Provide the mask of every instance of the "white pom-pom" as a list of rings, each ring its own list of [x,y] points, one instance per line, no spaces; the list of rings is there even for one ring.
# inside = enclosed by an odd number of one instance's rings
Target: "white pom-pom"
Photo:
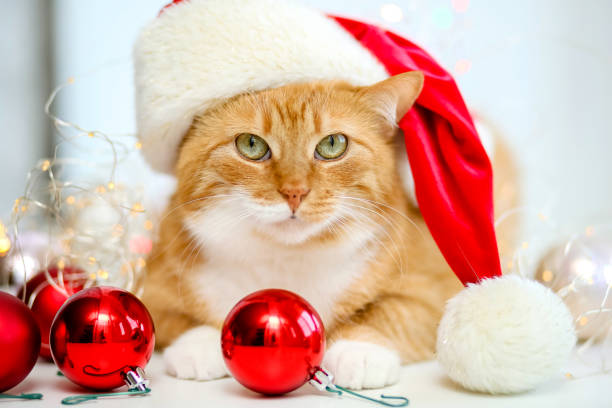
[[[483,280],[480,284],[470,285],[448,302],[438,330],[437,351],[438,360],[446,370],[450,378],[470,390],[499,394],[515,393],[529,390],[560,372],[576,342],[573,319],[569,311],[560,298],[549,289],[534,281],[514,275],[508,275],[497,278]]]

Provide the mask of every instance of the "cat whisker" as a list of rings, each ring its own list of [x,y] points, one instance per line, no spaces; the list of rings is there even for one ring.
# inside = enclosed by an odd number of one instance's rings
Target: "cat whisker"
[[[394,261],[400,272],[402,275],[404,270],[401,254],[399,248],[395,240],[389,234],[384,228],[382,230],[392,244],[395,250],[395,255],[375,234],[371,236],[379,245],[385,249]],[[371,218],[365,216],[357,211],[351,210],[349,207],[370,210],[361,206],[349,205],[345,202],[344,204],[340,204],[341,208],[349,213],[353,217],[352,221],[356,222],[358,226],[362,227],[362,231],[366,231],[371,230],[372,225],[363,225],[362,220],[374,222]]]
[[[352,232],[354,232],[349,229],[353,228],[366,233],[371,232],[371,228],[363,227],[363,224],[358,220],[354,218],[350,219],[344,216],[340,216],[340,217],[337,221],[339,225],[337,225],[349,238],[353,236]],[[363,245],[363,249],[372,252],[372,251],[367,248],[370,243],[368,239]],[[374,235],[372,235],[372,239],[380,245],[383,243]]]
[[[343,202],[343,204],[348,206],[365,210],[378,216],[384,220],[397,234],[401,233],[396,225],[391,222],[385,215],[380,212],[373,210],[369,208],[350,203]],[[385,228],[382,228],[382,231],[387,237],[391,242],[395,248],[397,254],[401,257],[400,253],[399,248],[395,239],[387,232]]]
[[[352,223],[349,224],[348,219],[344,219],[339,226],[347,235],[351,236],[352,231],[350,230],[351,228],[367,232],[372,229],[367,226],[363,227],[363,224],[355,219],[351,219]],[[398,259],[384,243],[374,234],[371,239],[377,244],[375,248],[384,248],[387,253],[394,262],[401,274],[403,274],[403,270],[401,262]],[[375,253],[377,252],[366,248],[369,253]]]
[[[219,198],[230,197],[225,201],[233,201],[241,198],[234,195],[213,195],[211,196],[201,197],[196,199],[190,200],[175,207],[170,211],[166,213],[164,217],[162,217],[158,223],[161,225],[162,221],[167,217],[173,212],[179,208],[194,202],[201,201],[208,199],[215,198]],[[183,223],[179,232],[165,247],[155,254],[151,259],[155,259],[165,253],[180,236],[184,232],[186,231],[186,225]]]
[[[381,206],[389,209],[401,216],[409,222],[418,232],[424,239],[425,235],[422,230],[416,223],[416,222],[409,217],[404,213],[397,209],[384,203],[377,201],[349,196],[338,196],[338,198],[341,198],[366,202],[373,204],[377,206]]]
[[[401,236],[401,231],[398,226],[394,223],[384,214],[384,210],[376,211],[376,210],[361,206],[356,204],[344,202],[345,205],[352,206],[356,208],[360,208],[379,216],[380,217],[399,235]],[[377,208],[378,210],[378,207],[374,207]]]
[[[235,198],[240,198],[233,194],[217,194],[213,195],[205,196],[189,200],[178,205],[167,211],[162,218],[158,221],[160,224],[169,216],[177,210],[185,206],[195,202],[203,201],[208,199],[219,198],[228,198],[226,197]]]

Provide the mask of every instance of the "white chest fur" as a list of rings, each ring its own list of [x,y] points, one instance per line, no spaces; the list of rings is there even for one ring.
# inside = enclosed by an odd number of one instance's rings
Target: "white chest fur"
[[[343,291],[364,271],[370,254],[363,248],[371,238],[371,234],[364,233],[351,236],[350,242],[343,241],[336,244],[305,247],[300,245],[289,246],[262,239],[254,233],[252,223],[239,217],[232,205],[224,205],[190,219],[189,229],[198,237],[206,252],[206,263],[198,267],[195,291],[200,294],[212,313],[212,318],[217,321],[222,321],[231,308],[243,297],[252,292],[267,288],[279,288],[292,291],[302,296],[312,304],[322,317],[324,324],[330,322],[334,305]]]

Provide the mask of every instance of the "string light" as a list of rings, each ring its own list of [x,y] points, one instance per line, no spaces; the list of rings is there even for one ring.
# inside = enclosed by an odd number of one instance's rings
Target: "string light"
[[[35,255],[23,251],[19,244],[15,245],[15,259],[11,273],[22,273],[20,281],[24,281],[35,265],[54,265],[61,270],[73,266],[83,269],[88,280],[85,286],[89,287],[102,281],[129,290],[138,295],[141,289],[141,275],[146,264],[145,257],[152,247],[150,234],[155,227],[150,219],[134,216],[147,213],[141,203],[140,189],[127,188],[117,185],[115,175],[119,164],[128,159],[133,150],[142,148],[142,143],[133,141],[124,143],[119,136],[113,138],[98,130],[85,129],[76,124],[56,116],[51,109],[58,93],[66,87],[76,83],[75,77],[70,77],[67,82],[54,89],[45,105],[45,112],[54,125],[59,137],[59,141],[52,157],[41,159],[27,175],[24,195],[15,200],[9,229],[0,226],[0,257],[12,250],[10,242],[19,242],[22,231],[47,231],[49,245],[45,254]],[[57,157],[63,143],[80,146],[73,141],[82,137],[88,143],[86,148],[103,146],[103,151],[88,151],[88,160]],[[99,176],[106,174],[106,181],[93,185],[72,179],[77,174],[79,165],[86,169],[97,167]],[[140,242],[137,253],[131,250],[130,244],[136,237]],[[51,279],[53,285],[63,285],[63,279]],[[0,275],[0,285],[7,284],[6,275]],[[64,169],[70,166],[70,180],[66,178]],[[40,191],[49,191],[47,196],[41,196]],[[91,158],[102,157],[99,161]],[[112,160],[108,162],[109,152]]]
[[[11,247],[11,243],[10,239],[7,235],[6,233],[6,229],[3,223],[1,221],[0,223],[0,257],[4,257],[10,251]]]
[[[144,208],[141,203],[136,203],[132,205],[131,214],[134,215],[135,215],[139,213],[143,213],[144,212]]]
[[[595,273],[596,266],[591,260],[582,258],[574,261],[572,265],[572,268],[575,274],[583,280],[589,282],[592,278],[594,271]]]
[[[109,275],[107,271],[103,269],[100,269],[99,271],[98,269],[97,276],[100,278],[104,280],[108,279]]]

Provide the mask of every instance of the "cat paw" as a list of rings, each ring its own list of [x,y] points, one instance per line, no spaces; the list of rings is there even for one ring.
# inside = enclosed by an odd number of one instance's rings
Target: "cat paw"
[[[356,390],[370,388],[380,388],[398,382],[401,363],[398,353],[382,346],[366,342],[346,340],[339,340],[332,345],[325,355],[322,365],[334,375],[334,383],[340,386]]]
[[[227,376],[227,371],[223,360],[220,342],[220,331],[209,326],[199,326],[184,333],[178,338],[168,347],[163,351],[163,356],[166,372],[171,375],[181,379],[199,380],[200,381],[216,379]]]

